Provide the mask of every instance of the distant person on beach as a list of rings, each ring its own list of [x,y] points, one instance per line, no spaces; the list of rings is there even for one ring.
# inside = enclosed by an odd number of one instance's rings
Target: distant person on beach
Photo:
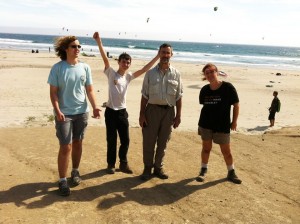
[[[276,91],[273,92],[273,97],[274,97],[271,103],[271,107],[269,109],[269,116],[268,118],[270,122],[270,127],[273,127],[275,122],[275,116],[276,112],[279,112],[280,110],[280,101],[278,97],[278,92]]]
[[[161,179],[168,179],[168,176],[164,169],[164,159],[168,141],[170,140],[172,128],[177,128],[181,122],[181,113],[183,89],[180,72],[175,68],[170,65],[170,60],[173,54],[171,45],[165,43],[160,46],[159,54],[160,60],[157,66],[156,66],[147,72],[144,78],[142,89],[139,123],[142,128],[143,140],[143,157],[144,169],[140,179],[145,180],[150,180],[152,173],[152,169],[154,166],[154,175]]]
[[[78,58],[81,46],[78,39],[74,36],[67,36],[56,39],[55,48],[56,55],[60,57],[61,61],[55,64],[52,68],[49,75],[48,82],[50,85],[50,97],[54,110],[56,129],[56,136],[58,137],[60,145],[58,156],[59,188],[60,195],[67,196],[70,194],[70,189],[66,178],[70,155],[72,155],[72,165],[71,180],[73,185],[78,185],[81,181],[78,169],[80,163],[82,152],[82,143],[88,122],[89,110],[87,99],[87,97],[93,108],[93,118],[100,118],[100,110],[97,106],[93,87],[92,76],[90,67],[85,63],[79,61]]]
[[[102,44],[102,41],[98,32],[95,32],[93,36],[98,45],[100,53],[104,63],[104,73],[108,79],[108,102],[106,102],[105,116],[107,147],[107,174],[115,174],[115,168],[117,149],[117,133],[119,134],[120,142],[119,153],[118,153],[120,161],[119,170],[125,173],[133,173],[128,164],[127,155],[130,141],[129,134],[129,129],[128,114],[126,108],[126,97],[129,83],[134,79],[138,77],[150,69],[160,56],[155,57],[141,69],[133,73],[127,71],[131,64],[131,57],[126,53],[121,54],[118,59],[118,70],[115,71],[110,65],[107,55]]]
[[[242,182],[235,173],[234,165],[230,145],[230,130],[236,130],[239,111],[239,100],[237,92],[233,85],[230,83],[218,80],[218,69],[214,64],[208,63],[203,67],[202,71],[204,75],[204,80],[206,80],[210,83],[201,88],[199,97],[199,101],[203,106],[201,110],[198,126],[198,132],[201,137],[202,141],[201,164],[200,173],[196,180],[200,182],[204,182],[208,167],[208,162],[213,142],[219,145],[225,161],[228,171],[227,179],[232,182],[238,184]],[[230,119],[231,105],[233,106],[232,122]]]

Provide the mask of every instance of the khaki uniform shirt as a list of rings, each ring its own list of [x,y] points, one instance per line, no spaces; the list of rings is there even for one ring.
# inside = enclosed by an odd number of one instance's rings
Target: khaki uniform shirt
[[[147,100],[148,98],[148,103],[152,104],[163,105],[176,106],[176,101],[182,97],[183,93],[183,88],[181,79],[180,74],[178,70],[171,66],[163,73],[159,68],[159,64],[153,68],[146,73],[144,79],[142,89],[142,94]]]

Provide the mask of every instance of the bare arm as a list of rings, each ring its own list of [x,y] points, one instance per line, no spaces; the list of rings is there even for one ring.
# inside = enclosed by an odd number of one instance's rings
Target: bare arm
[[[181,117],[182,101],[182,96],[180,99],[176,101],[176,117],[175,115],[173,126],[175,129],[180,125],[181,121]]]
[[[234,105],[233,103],[233,114],[231,126],[231,130],[234,130],[235,131],[237,127],[237,121],[239,113],[239,103],[235,103]]]
[[[148,124],[145,116],[145,112],[148,101],[148,99],[147,99],[142,96],[141,99],[140,110],[139,123],[141,127],[147,126]]]
[[[58,99],[58,87],[51,85],[50,86],[50,99],[56,115],[57,120],[60,121],[64,121],[65,119],[65,118],[64,114],[60,111]]]
[[[104,71],[105,70],[110,67],[110,64],[108,59],[106,53],[102,44],[102,41],[98,32],[95,32],[93,36],[93,37],[97,43],[99,50],[105,66],[105,67]]]
[[[95,93],[94,95],[93,87],[92,85],[88,85],[87,87],[86,85],[86,89],[87,95],[93,109],[93,116],[91,117],[99,119],[100,117],[100,112],[101,110],[97,107]]]
[[[138,77],[149,70],[159,58],[159,51],[158,54],[147,64],[141,69],[133,73],[133,75],[135,78]]]

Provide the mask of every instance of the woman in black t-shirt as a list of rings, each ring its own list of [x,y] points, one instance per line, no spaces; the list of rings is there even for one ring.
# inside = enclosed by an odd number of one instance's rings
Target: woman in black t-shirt
[[[219,72],[217,68],[214,64],[209,63],[205,65],[202,71],[204,75],[204,80],[208,80],[209,84],[206,85],[200,90],[199,101],[203,106],[201,110],[200,118],[198,123],[199,129],[199,135],[201,135],[202,143],[202,147],[201,158],[202,162],[199,176],[197,177],[197,181],[202,182],[205,178],[209,157],[212,147],[213,142],[220,145],[220,148],[227,166],[228,172],[227,179],[233,183],[240,184],[242,181],[236,176],[230,146],[230,130],[236,130],[239,111],[239,100],[237,92],[233,85],[230,83],[218,80],[218,74]],[[233,111],[232,122],[230,121],[230,113],[232,104],[233,106]]]

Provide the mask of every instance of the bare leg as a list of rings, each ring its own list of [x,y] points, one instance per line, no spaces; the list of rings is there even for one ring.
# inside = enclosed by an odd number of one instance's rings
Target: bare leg
[[[202,163],[207,164],[208,164],[208,162],[210,154],[212,147],[212,140],[202,140],[202,146],[201,157]]]
[[[233,166],[233,158],[231,153],[230,144],[221,144],[220,147],[225,161],[228,169],[228,172],[227,179],[232,182],[236,184],[241,184],[242,182],[238,177],[235,172],[235,170]]]
[[[69,161],[69,159],[71,151],[72,145],[70,144],[66,145],[60,145],[60,147],[58,157],[58,165],[59,177],[61,178],[65,178],[67,176],[67,172]]]
[[[82,152],[82,140],[74,140],[72,144],[72,168],[78,169],[80,163]]]
[[[197,180],[195,181],[202,182],[205,180],[205,175],[207,171],[207,166],[210,154],[212,147],[212,140],[202,140],[202,144],[201,159],[202,164],[201,164],[199,176],[195,179]]]
[[[229,166],[233,165],[233,158],[231,153],[230,144],[220,144],[221,151],[223,155],[226,165]]]

